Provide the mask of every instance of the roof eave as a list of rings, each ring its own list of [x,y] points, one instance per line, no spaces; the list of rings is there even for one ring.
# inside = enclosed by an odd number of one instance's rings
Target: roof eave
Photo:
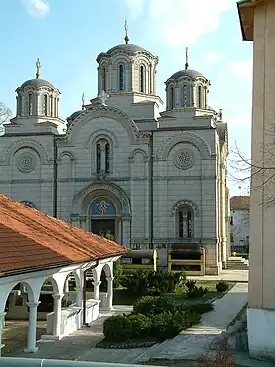
[[[240,23],[241,26],[242,38],[245,41],[253,41],[254,27],[254,7],[256,3],[255,0],[242,0],[238,2],[237,1],[237,5]]]

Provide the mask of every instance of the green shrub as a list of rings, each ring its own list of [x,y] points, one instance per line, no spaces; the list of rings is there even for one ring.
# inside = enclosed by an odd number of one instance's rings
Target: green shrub
[[[135,303],[133,307],[133,311],[135,314],[152,315],[156,315],[171,311],[172,313],[175,308],[175,304],[172,301],[165,297],[159,296],[145,296],[140,299]]]
[[[219,280],[221,281],[217,282],[216,287],[217,292],[226,292],[229,288],[229,283],[223,280]]]
[[[213,304],[208,302],[204,303],[199,303],[184,305],[181,306],[182,310],[183,310],[196,313],[196,314],[201,315],[208,312],[213,310],[214,308]]]
[[[122,279],[121,284],[130,292],[138,296],[142,296],[146,294],[148,292],[149,286],[149,276],[148,271],[145,271],[141,269],[138,269],[131,274],[127,275]]]
[[[114,283],[113,285],[115,289],[120,288],[123,276],[123,269],[120,258],[114,264]]]
[[[129,320],[132,326],[132,331],[131,338],[133,339],[137,338],[146,337],[150,334],[151,330],[151,326],[152,324],[150,318],[142,314],[132,314],[128,316],[128,320]]]
[[[204,287],[200,286],[200,287],[195,286],[191,291],[188,291],[187,296],[187,297],[192,298],[200,298],[204,296],[204,295],[208,293],[209,289],[206,287]]]
[[[103,333],[106,340],[113,342],[125,341],[130,339],[133,334],[132,326],[131,321],[127,316],[123,315],[115,315],[117,316],[112,316],[106,319],[103,324]]]
[[[191,292],[196,286],[197,281],[195,280],[190,279],[188,280],[187,280],[185,284],[188,290],[188,292]]]

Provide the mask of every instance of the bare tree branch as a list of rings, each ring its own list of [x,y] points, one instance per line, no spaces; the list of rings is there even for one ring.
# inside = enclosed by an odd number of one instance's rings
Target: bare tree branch
[[[12,114],[11,110],[7,107],[4,103],[0,102],[0,136],[4,131],[4,127],[3,125],[9,121]]]

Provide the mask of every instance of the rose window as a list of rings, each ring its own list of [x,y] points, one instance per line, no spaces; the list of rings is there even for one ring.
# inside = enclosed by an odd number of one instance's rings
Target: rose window
[[[192,167],[193,166],[194,160],[192,152],[188,151],[189,150],[185,150],[183,151],[182,151],[176,156],[175,163],[178,168],[183,169],[187,169]]]

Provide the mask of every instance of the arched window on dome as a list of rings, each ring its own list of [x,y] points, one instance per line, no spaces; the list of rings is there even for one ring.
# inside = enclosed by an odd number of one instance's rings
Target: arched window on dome
[[[102,70],[102,88],[100,88],[106,92],[106,73],[107,75],[106,71],[106,67],[104,66]]]
[[[43,113],[46,117],[48,114],[48,96],[45,94],[43,97]]]
[[[141,64],[140,69],[140,91],[141,93],[145,93],[146,73],[145,75],[146,71],[146,70],[143,64],[142,66]]]
[[[190,239],[194,237],[194,232],[193,219],[194,217],[192,208],[186,205],[184,205],[178,209],[176,219],[177,217],[177,237],[179,238],[186,239]]]
[[[29,93],[28,98],[28,113],[29,115],[33,115],[33,94],[31,93]]]
[[[174,87],[172,87],[174,86],[170,87],[170,101],[169,106],[170,104],[170,109],[173,109],[175,105],[175,96]]]
[[[124,73],[124,66],[123,64],[119,64],[118,71],[118,75],[119,91],[124,91],[125,79],[124,81],[125,76]]]
[[[189,107],[190,105],[190,100],[189,87],[186,85],[183,86],[182,94],[183,102],[182,106],[185,108]]]
[[[202,98],[203,100],[202,96],[203,98],[202,93],[202,87],[203,86],[199,85],[198,90],[198,107],[201,108],[202,108]]]
[[[110,171],[110,144],[108,140],[104,138],[101,138],[97,141],[96,146],[96,172],[98,173],[102,172],[109,173]]]
[[[21,94],[18,98],[18,113],[16,114],[21,115],[22,115],[22,111],[23,113],[22,109],[23,105],[22,101],[22,97]]]

